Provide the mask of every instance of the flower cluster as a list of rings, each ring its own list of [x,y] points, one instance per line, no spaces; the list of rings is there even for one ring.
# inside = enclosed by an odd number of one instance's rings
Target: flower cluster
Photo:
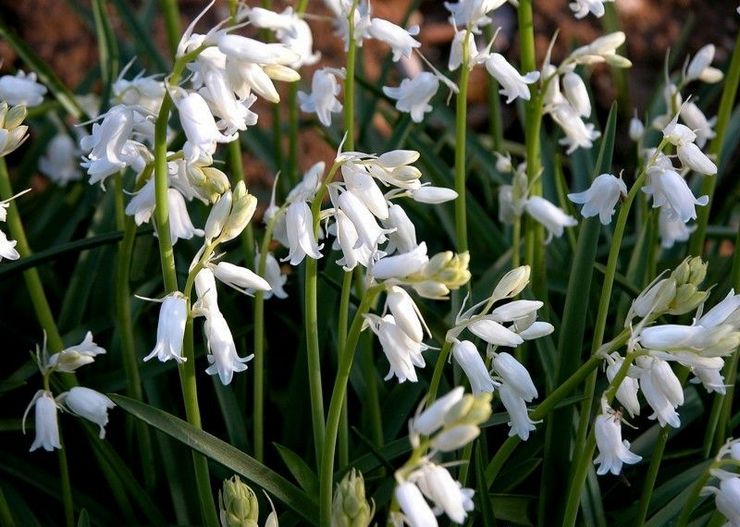
[[[702,489],[702,495],[714,495],[716,508],[727,520],[726,526],[733,527],[740,524],[740,477],[737,470],[740,465],[740,440],[731,439],[720,449],[709,471],[711,475],[718,480],[717,486],[707,486]],[[726,470],[732,467],[735,471]]]

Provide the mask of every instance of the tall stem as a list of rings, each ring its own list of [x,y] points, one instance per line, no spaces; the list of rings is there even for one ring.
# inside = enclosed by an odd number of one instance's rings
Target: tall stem
[[[470,72],[469,59],[464,50],[458,84],[459,92],[456,97],[455,146],[455,163],[454,172],[455,190],[458,196],[455,202],[455,216],[457,252],[462,253],[468,250],[466,199],[466,138],[467,116],[467,96]],[[467,50],[468,39],[472,38],[471,29],[467,27],[462,49]]]
[[[338,351],[340,352],[345,349],[347,335],[353,271],[345,271],[343,277],[342,287],[340,295],[340,303],[337,327],[337,335]],[[348,462],[349,452],[349,430],[348,425],[347,402],[345,397],[342,410],[339,433],[339,462],[341,466],[345,466]]]
[[[23,272],[24,279],[38,322],[46,334],[48,344],[50,352],[57,352],[63,349],[64,345],[46,296],[37,268],[31,268]],[[8,202],[7,223],[11,236],[17,243],[15,248],[23,259],[29,257],[32,253],[15,200]],[[0,200],[10,200],[14,195],[5,159],[0,156]]]
[[[317,261],[307,256],[305,272],[305,294],[304,317],[308,367],[308,374],[313,435],[317,466],[321,466],[321,451],[325,433],[324,410],[321,374],[318,317],[318,297],[317,284],[318,280]]]
[[[354,144],[355,128],[354,116],[355,106],[355,72],[356,66],[357,44],[355,40],[354,27],[354,14],[358,4],[358,0],[354,0],[349,11],[347,20],[348,24],[348,47],[346,69],[346,73],[344,85],[344,101],[343,105],[344,121],[344,127],[346,131],[346,136],[344,146],[346,150],[353,150],[355,146]]]
[[[172,55],[175,55],[181,34],[181,28],[179,10],[177,0],[160,0],[165,23],[165,27],[168,44]]]
[[[337,375],[334,384],[327,417],[326,434],[321,457],[320,484],[320,525],[330,525],[331,517],[334,460],[341,410],[345,400],[348,381],[364,319],[364,315],[368,312],[381,288],[380,286],[373,286],[366,291],[356,312],[346,340],[344,349],[340,350]]]

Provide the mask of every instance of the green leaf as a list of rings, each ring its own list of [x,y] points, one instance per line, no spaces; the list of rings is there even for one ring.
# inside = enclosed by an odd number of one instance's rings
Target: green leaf
[[[303,458],[288,448],[277,443],[273,443],[283,461],[290,471],[293,476],[302,488],[306,491],[307,495],[315,501],[319,494],[319,482],[316,475]]]
[[[255,484],[260,486],[272,496],[280,500],[305,519],[313,524],[317,524],[318,509],[315,503],[301,490],[281,476],[251,457],[225,442],[208,433],[198,429],[183,420],[141,402],[116,394],[110,394],[109,397],[122,408],[143,421],[179,441],[194,450],[224,465]]]
[[[491,527],[496,525],[496,521],[494,515],[490,497],[488,493],[488,488],[485,477],[485,465],[482,458],[480,447],[480,443],[478,443],[475,456],[476,478],[476,485],[477,489],[476,494],[478,504],[477,508],[480,514],[483,527]]]
[[[83,508],[80,512],[80,514],[78,520],[77,527],[90,527],[90,519],[86,509]]]

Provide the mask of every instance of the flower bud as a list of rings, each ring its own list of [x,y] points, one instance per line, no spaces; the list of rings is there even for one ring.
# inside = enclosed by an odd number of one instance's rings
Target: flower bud
[[[695,257],[690,259],[689,264],[690,274],[688,282],[698,286],[705,280],[708,264],[708,263],[703,261],[700,257]]]
[[[494,384],[482,358],[475,345],[471,342],[467,341],[456,341],[452,347],[452,353],[455,360],[461,367],[467,376],[474,394],[486,392],[492,392],[494,389]]]
[[[361,472],[356,471],[353,467],[344,477],[338,485],[335,492],[332,507],[332,514],[331,527],[367,527],[371,522],[374,512],[374,506],[366,500],[364,480]]]
[[[588,117],[591,113],[591,106],[587,88],[582,78],[574,72],[569,72],[564,75],[562,80],[565,97],[574,109],[583,117]]]
[[[683,284],[677,288],[675,296],[671,303],[667,313],[674,315],[679,315],[688,313],[696,309],[707,297],[709,292],[703,291],[699,291],[695,285],[691,284]]]
[[[207,242],[209,242],[221,233],[225,222],[231,210],[232,204],[232,193],[229,191],[223,194],[212,208],[207,219],[205,227],[205,238]]]
[[[481,319],[470,324],[468,328],[471,332],[488,343],[494,345],[498,346],[515,347],[523,343],[523,339],[518,335],[509,329],[495,321],[488,319]]]
[[[385,257],[376,262],[372,269],[372,273],[375,278],[379,280],[383,280],[393,278],[403,278],[421,271],[430,262],[427,255],[427,248],[425,242],[423,242],[410,252]]]
[[[527,264],[516,268],[506,273],[499,281],[492,294],[492,299],[495,301],[511,298],[517,295],[525,288],[529,281],[531,269]]]
[[[480,434],[480,430],[478,426],[466,424],[461,424],[442,431],[434,436],[431,442],[432,447],[442,452],[449,452],[461,448],[476,438]]]
[[[18,105],[10,108],[5,114],[3,123],[1,127],[10,130],[19,127],[25,119],[27,115],[27,110],[26,106],[22,105]],[[2,104],[7,108],[6,102]]]
[[[712,44],[707,44],[698,51],[689,63],[684,80],[687,82],[694,80],[700,79],[705,70],[710,67],[715,55],[715,46]]]
[[[215,277],[223,283],[245,294],[250,294],[254,291],[269,291],[271,288],[268,282],[252,271],[246,268],[223,261],[212,267]]]
[[[636,110],[635,115],[630,121],[629,128],[629,136],[631,140],[636,142],[640,140],[644,133],[644,126],[641,120],[637,116]]]
[[[452,189],[441,187],[423,186],[418,189],[411,192],[412,198],[419,203],[436,204],[444,203],[456,199],[458,196],[457,192]]]
[[[220,242],[225,242],[233,239],[240,235],[251,219],[256,209],[257,202],[257,198],[249,194],[245,186],[243,181],[238,182],[233,191],[231,213],[224,223],[223,231],[220,237]]]
[[[638,317],[643,318],[649,314],[658,315],[665,312],[673,301],[676,293],[676,284],[677,280],[673,278],[667,278],[659,281],[650,286],[645,290],[633,301],[625,321],[625,326],[629,325],[633,318]]]
[[[255,494],[250,487],[242,482],[239,477],[235,475],[230,479],[224,481],[222,491],[219,491],[219,516],[222,527],[258,527],[259,505]]]
[[[428,407],[412,421],[412,427],[415,432],[424,435],[430,435],[440,428],[444,424],[446,415],[455,404],[463,399],[464,387],[457,387],[438,399]]]

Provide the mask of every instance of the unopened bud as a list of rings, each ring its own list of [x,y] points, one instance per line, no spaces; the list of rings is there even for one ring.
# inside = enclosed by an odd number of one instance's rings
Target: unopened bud
[[[706,276],[707,268],[708,264],[699,257],[695,257],[690,260],[689,264],[690,272],[689,283],[699,286],[704,280]]]
[[[679,315],[689,313],[698,307],[708,296],[708,292],[704,291],[699,291],[695,285],[688,283],[690,284],[683,284],[676,289],[675,297],[671,303],[667,313],[674,315]]]
[[[5,114],[3,125],[2,127],[9,130],[18,127],[25,119],[27,115],[27,110],[26,106],[22,105],[18,105],[11,108]]]
[[[253,196],[249,194],[243,182],[241,180],[234,188],[232,199],[232,207],[230,215],[225,221],[222,233],[220,238],[222,242],[228,241],[237,237],[245,228],[251,219],[256,209],[257,199]]]
[[[364,481],[362,474],[353,468],[346,474],[337,487],[332,504],[332,514],[331,527],[367,527],[372,519],[375,507],[366,500]]]
[[[52,355],[49,359],[49,366],[54,368],[55,371],[67,373],[75,372],[80,367],[94,362],[94,357],[88,354],[84,354],[72,349],[69,349]]]
[[[221,527],[258,527],[259,507],[257,499],[255,494],[250,487],[242,482],[238,476],[233,476],[232,478],[224,481],[222,491],[219,491],[219,511]]]
[[[444,430],[432,438],[431,443],[432,447],[442,452],[449,452],[461,448],[476,438],[480,434],[480,430],[478,426],[466,424],[460,424]]]
[[[229,191],[223,194],[212,208],[207,219],[205,227],[205,238],[208,242],[218,236],[222,231],[225,222],[232,208],[232,193]]]
[[[513,297],[519,294],[526,286],[529,283],[531,268],[527,265],[516,268],[506,273],[497,284],[493,292],[492,297],[495,301]]]
[[[638,317],[643,318],[649,314],[656,315],[664,313],[669,307],[675,296],[677,287],[675,278],[667,278],[659,281],[642,292],[633,302],[628,313],[625,323],[625,328],[629,325],[633,318]]]

